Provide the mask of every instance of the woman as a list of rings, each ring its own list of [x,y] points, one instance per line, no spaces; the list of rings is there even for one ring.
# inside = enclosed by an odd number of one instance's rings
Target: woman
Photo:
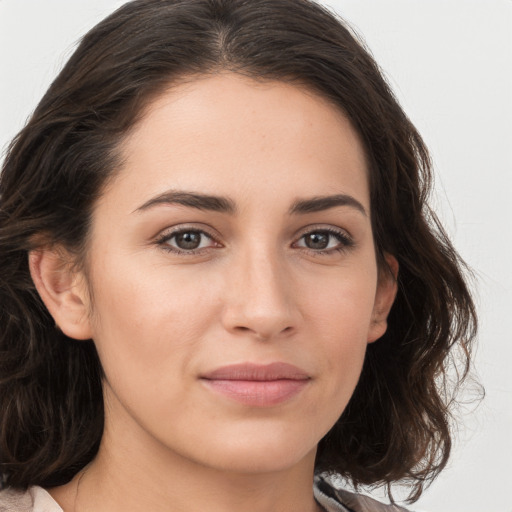
[[[461,349],[465,376],[476,321],[473,304],[462,273],[462,262],[426,203],[430,176],[429,157],[422,140],[397,103],[370,56],[339,19],[315,3],[304,0],[141,0],[127,3],[86,36],[7,153],[0,184],[1,317],[0,362],[1,409],[0,462],[4,480],[0,510],[98,511],[125,510],[296,511],[399,510],[333,487],[327,476],[339,475],[356,485],[409,481],[412,502],[445,465],[450,452],[449,393],[444,378],[455,350]]]

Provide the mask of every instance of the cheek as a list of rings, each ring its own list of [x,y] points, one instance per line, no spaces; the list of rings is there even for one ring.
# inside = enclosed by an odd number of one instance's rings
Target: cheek
[[[315,340],[317,357],[321,358],[326,389],[339,410],[344,408],[358,382],[367,346],[368,333],[372,322],[376,285],[376,274],[369,265],[366,272],[340,272],[339,276],[310,283],[311,293],[303,294],[309,298],[303,305],[303,311],[307,312],[305,323],[310,339]]]
[[[321,338],[327,338],[352,340],[356,343],[362,340],[366,344],[366,338],[372,318],[375,299],[377,276],[376,266],[372,265],[370,261],[367,265],[359,267],[353,266],[339,269],[339,271],[323,275],[317,275],[303,282],[302,290],[298,290],[298,296],[303,298],[302,309],[307,317],[307,321],[325,334]]]
[[[177,375],[188,353],[201,338],[214,313],[213,309],[218,302],[212,299],[212,291],[205,286],[204,280],[192,279],[190,275],[171,273],[168,268],[146,266],[143,273],[140,269],[145,266],[124,263],[120,257],[111,262],[104,260],[104,268],[98,272],[94,281],[93,336],[107,376],[117,374],[132,374],[133,378],[146,371],[157,377],[155,370],[159,368],[174,369],[164,373],[164,379],[169,379],[171,375]]]

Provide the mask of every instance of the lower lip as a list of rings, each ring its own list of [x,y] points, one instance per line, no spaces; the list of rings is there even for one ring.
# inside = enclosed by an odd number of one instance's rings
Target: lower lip
[[[266,381],[223,380],[216,380],[202,379],[205,384],[211,389],[236,401],[246,405],[260,407],[267,407],[284,403],[300,393],[308,384],[309,380],[293,380],[285,379]]]

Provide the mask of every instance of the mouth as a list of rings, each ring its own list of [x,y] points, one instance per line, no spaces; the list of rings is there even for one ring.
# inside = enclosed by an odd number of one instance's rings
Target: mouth
[[[201,380],[207,388],[228,398],[248,406],[259,407],[268,407],[278,405],[290,400],[301,392],[311,382],[311,377],[303,370],[293,365],[281,362],[262,365],[246,363],[227,366],[216,369],[201,376]]]

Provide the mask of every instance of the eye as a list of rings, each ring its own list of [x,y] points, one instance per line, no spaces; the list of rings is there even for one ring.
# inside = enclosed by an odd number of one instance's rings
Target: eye
[[[156,241],[166,250],[177,253],[186,253],[193,254],[196,252],[206,248],[215,247],[219,245],[209,234],[201,230],[187,228],[174,231],[170,233],[166,233]]]
[[[353,240],[344,232],[332,229],[320,229],[304,233],[295,246],[306,248],[318,253],[329,253],[335,251],[342,251],[354,245]]]

